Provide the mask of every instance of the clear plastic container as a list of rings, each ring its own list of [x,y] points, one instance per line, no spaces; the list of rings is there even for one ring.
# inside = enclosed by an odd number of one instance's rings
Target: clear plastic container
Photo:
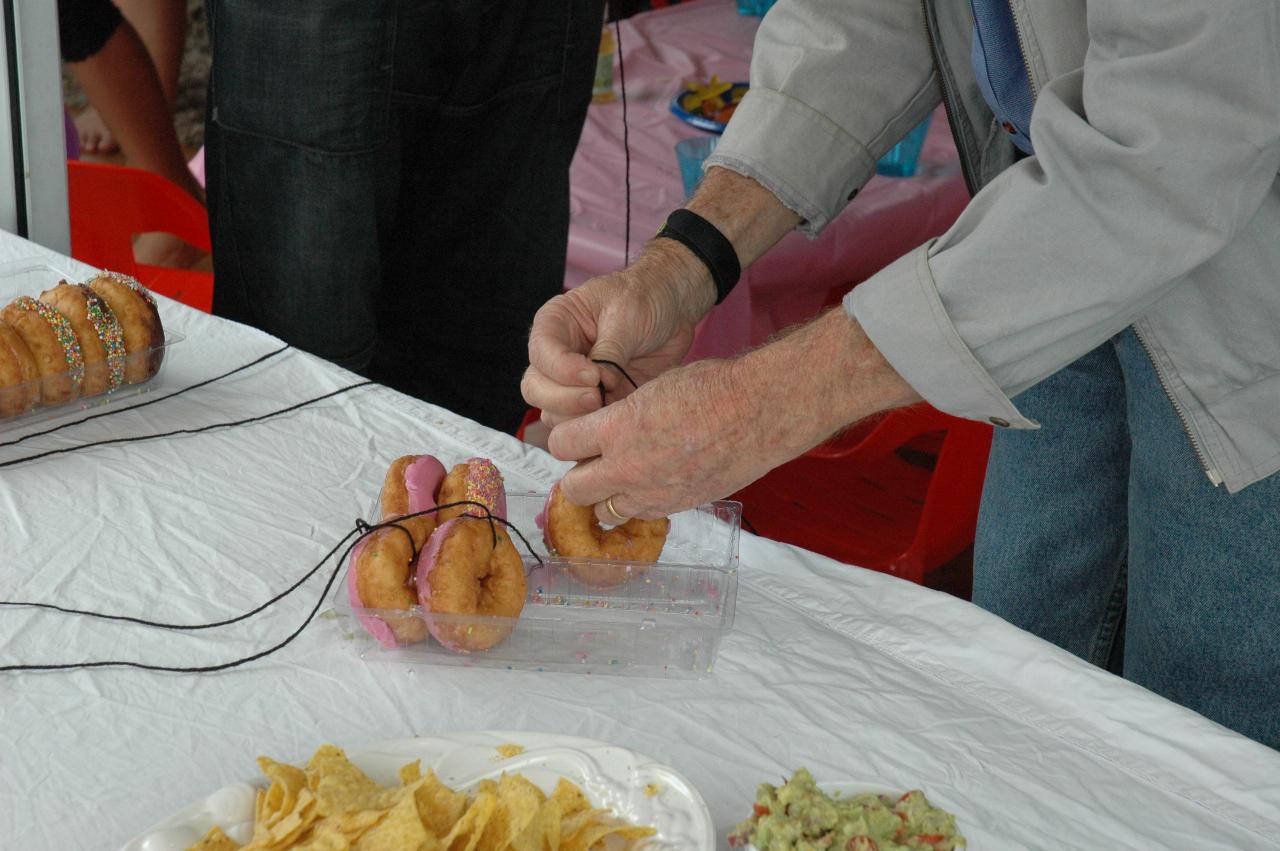
[[[0,434],[118,402],[151,390],[158,386],[163,373],[169,347],[183,340],[182,336],[166,330],[164,343],[146,351],[128,354],[126,364],[158,358],[161,362],[154,374],[145,381],[121,385],[114,389],[91,396],[80,396],[60,404],[38,406],[23,414],[5,417],[2,412],[10,405],[0,404]],[[80,278],[53,267],[40,260],[20,260],[0,265],[0,309],[23,294],[37,299],[41,293],[56,286],[62,281],[79,282]],[[38,399],[65,393],[71,382],[66,375],[47,377],[17,385],[0,388],[0,402],[12,401],[17,407],[17,400],[39,389]]]
[[[350,563],[343,563],[332,597],[333,613],[326,616],[338,621],[340,639],[351,642],[359,656],[372,661],[663,677],[705,677],[712,672],[722,637],[731,629],[735,615],[741,504],[717,501],[672,516],[667,542],[657,563],[630,565],[630,578],[610,588],[593,587],[574,577],[574,566],[627,568],[625,563],[548,556],[537,520],[546,502],[546,493],[507,492],[508,520],[522,533],[541,561],[533,557],[515,534],[510,535],[526,566],[528,591],[525,607],[518,618],[433,615],[437,623],[511,630],[506,638],[485,652],[461,653],[446,648],[431,638],[404,646],[386,647],[363,627],[361,617],[424,617],[419,605],[407,610],[383,610],[353,606],[346,588]]]

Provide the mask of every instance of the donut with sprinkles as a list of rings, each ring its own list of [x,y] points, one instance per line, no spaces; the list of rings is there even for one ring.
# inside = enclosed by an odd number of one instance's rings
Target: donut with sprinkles
[[[79,342],[84,362],[84,377],[81,391],[83,396],[92,396],[118,388],[124,381],[126,354],[123,331],[109,305],[89,287],[81,284],[70,284],[65,281],[41,294],[40,300],[61,312],[70,322]]]
[[[440,486],[437,502],[441,505],[464,501],[477,502],[484,506],[458,506],[440,511],[437,522],[441,524],[460,515],[484,516],[486,507],[494,516],[505,519],[507,510],[504,481],[500,471],[490,460],[483,458],[471,458],[451,469]]]
[[[39,372],[36,361],[30,349],[15,329],[6,322],[0,319],[0,419],[20,416],[34,409],[40,402]]]
[[[112,272],[102,272],[86,282],[87,286],[105,302],[121,326],[126,352],[124,371],[124,382],[130,384],[141,383],[151,378],[159,369],[164,356],[164,332],[154,297],[136,280],[128,276]]]
[[[83,355],[75,332],[67,318],[53,307],[26,295],[17,298],[0,312],[0,318],[16,330],[34,357],[40,379],[40,404],[46,406],[62,404],[79,398],[84,369]]]

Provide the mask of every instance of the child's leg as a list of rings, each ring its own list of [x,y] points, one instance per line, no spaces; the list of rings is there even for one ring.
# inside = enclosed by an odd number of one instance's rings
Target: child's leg
[[[186,37],[186,10],[184,0],[116,0],[116,4],[139,36],[156,71],[170,116],[175,108],[179,75]],[[91,98],[90,105],[75,118],[82,150],[88,153],[108,154],[120,150],[119,139]]]

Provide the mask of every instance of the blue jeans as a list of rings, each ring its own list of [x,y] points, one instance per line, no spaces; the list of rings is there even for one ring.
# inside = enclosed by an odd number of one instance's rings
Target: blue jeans
[[[974,602],[1022,628],[1271,747],[1280,748],[1280,474],[1233,494],[1210,483],[1137,335],[1130,328],[1015,399],[1019,409],[1042,424],[1040,431],[998,431],[994,440],[975,543]]]
[[[562,290],[569,215],[569,168],[589,104],[603,12],[599,0],[213,0],[208,5],[213,52],[206,140],[209,204],[216,273],[214,313],[261,328],[298,347],[501,430],[514,430],[526,409],[518,385],[527,361],[527,332],[536,308]]]

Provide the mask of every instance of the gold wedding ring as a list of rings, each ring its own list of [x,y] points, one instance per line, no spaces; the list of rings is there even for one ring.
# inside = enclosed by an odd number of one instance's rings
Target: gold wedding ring
[[[604,502],[606,510],[617,520],[618,524],[623,524],[627,522],[629,518],[622,516],[614,507],[612,503],[613,496],[609,496]]]

